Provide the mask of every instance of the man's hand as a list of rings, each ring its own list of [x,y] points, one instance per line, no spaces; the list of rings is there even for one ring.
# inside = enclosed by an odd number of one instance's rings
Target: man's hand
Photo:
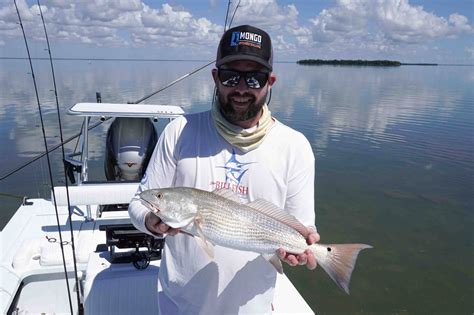
[[[163,223],[159,217],[155,215],[151,212],[150,212],[146,214],[145,219],[145,225],[148,230],[152,233],[156,235],[169,234],[167,235],[173,236],[177,234],[177,233],[181,230],[172,228],[164,223]]]
[[[293,254],[289,254],[282,248],[277,249],[277,254],[280,259],[287,263],[291,266],[302,265],[306,265],[308,269],[312,270],[316,268],[317,262],[311,250],[307,249],[302,253],[297,255]],[[316,232],[311,230],[306,240],[308,245],[314,244],[320,240],[320,235]]]

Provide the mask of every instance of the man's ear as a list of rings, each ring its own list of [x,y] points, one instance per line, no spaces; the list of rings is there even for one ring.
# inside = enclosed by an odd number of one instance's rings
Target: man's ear
[[[218,70],[216,69],[212,69],[212,74],[214,81],[217,87],[218,79]]]
[[[273,85],[276,81],[276,75],[272,72],[269,77],[268,82],[269,87],[273,86]]]

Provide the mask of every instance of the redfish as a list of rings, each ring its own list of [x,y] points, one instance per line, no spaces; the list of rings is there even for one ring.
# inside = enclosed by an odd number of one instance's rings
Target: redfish
[[[198,242],[209,255],[213,257],[213,244],[240,250],[251,251],[259,253],[276,268],[278,272],[283,273],[281,262],[276,253],[277,249],[282,248],[288,253],[299,254],[309,248],[312,252],[318,263],[343,291],[349,294],[349,283],[359,252],[363,249],[372,248],[368,244],[307,244],[306,237],[309,233],[308,229],[293,216],[269,202],[261,199],[248,203],[242,203],[236,194],[229,190],[222,189],[210,192],[193,188],[178,187],[174,188],[153,189],[144,191],[139,195],[140,201],[165,223],[173,228],[178,228],[184,232],[195,236]]]

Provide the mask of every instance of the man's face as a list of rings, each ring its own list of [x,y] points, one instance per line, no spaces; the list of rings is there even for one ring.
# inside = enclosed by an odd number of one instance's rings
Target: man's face
[[[219,80],[216,69],[213,69],[213,75],[217,89],[218,97],[221,107],[221,111],[225,118],[234,124],[241,125],[239,122],[245,122],[253,119],[257,122],[266,99],[269,90],[271,86],[275,81],[275,77],[272,73],[264,87],[257,89],[249,88],[243,77],[235,87],[228,87],[223,85]],[[221,69],[228,69],[242,72],[263,71],[267,71],[264,67],[253,61],[234,61],[221,66]]]

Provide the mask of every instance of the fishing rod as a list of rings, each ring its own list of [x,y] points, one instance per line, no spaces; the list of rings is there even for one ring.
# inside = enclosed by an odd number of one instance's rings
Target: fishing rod
[[[72,214],[70,201],[69,188],[67,177],[67,172],[65,164],[63,162],[63,169],[66,192],[67,200],[68,218],[70,231],[71,245],[73,260],[74,272],[76,284],[76,293],[77,303],[79,310],[83,310],[82,309],[80,301],[79,288],[79,283],[76,257],[74,236],[73,232],[72,219]],[[61,119],[55,75],[49,39],[40,2],[41,1],[37,0],[38,5],[47,44],[47,51],[48,51],[51,69],[55,98],[59,129],[60,137],[60,142],[64,143],[63,133]],[[63,143],[61,146],[62,157],[63,161],[66,161],[66,157]],[[56,199],[53,194],[54,200],[55,205],[56,203]],[[65,281],[68,281],[67,277]],[[54,188],[53,193],[54,195]]]
[[[14,2],[17,13],[23,36],[27,53],[33,81],[39,114],[40,118],[44,144],[46,153],[48,150],[48,146],[46,138],[46,134],[44,124],[41,107],[36,80],[35,76],[28,44],[26,36],[20,14],[16,1],[14,0]],[[64,270],[69,303],[70,309],[71,314],[73,314],[73,306],[71,298],[65,256],[60,223],[58,211],[57,207],[56,202],[54,204],[56,216],[57,226],[59,233],[59,238]],[[49,176],[50,184],[52,188],[54,187],[52,171],[51,163],[50,159],[49,154],[46,154]],[[55,195],[54,189],[52,189],[53,199],[56,200]]]
[[[238,8],[239,8],[241,1],[242,0],[239,0],[239,1],[235,9],[234,8],[234,12],[230,22],[229,27],[230,29],[230,25],[232,25],[234,18]]]
[[[205,68],[215,62],[215,60],[212,61],[186,74],[178,78],[161,88],[156,91],[151,93],[140,99],[134,102],[131,102],[131,104],[138,104],[148,99],[158,93],[170,87],[188,77]]]

